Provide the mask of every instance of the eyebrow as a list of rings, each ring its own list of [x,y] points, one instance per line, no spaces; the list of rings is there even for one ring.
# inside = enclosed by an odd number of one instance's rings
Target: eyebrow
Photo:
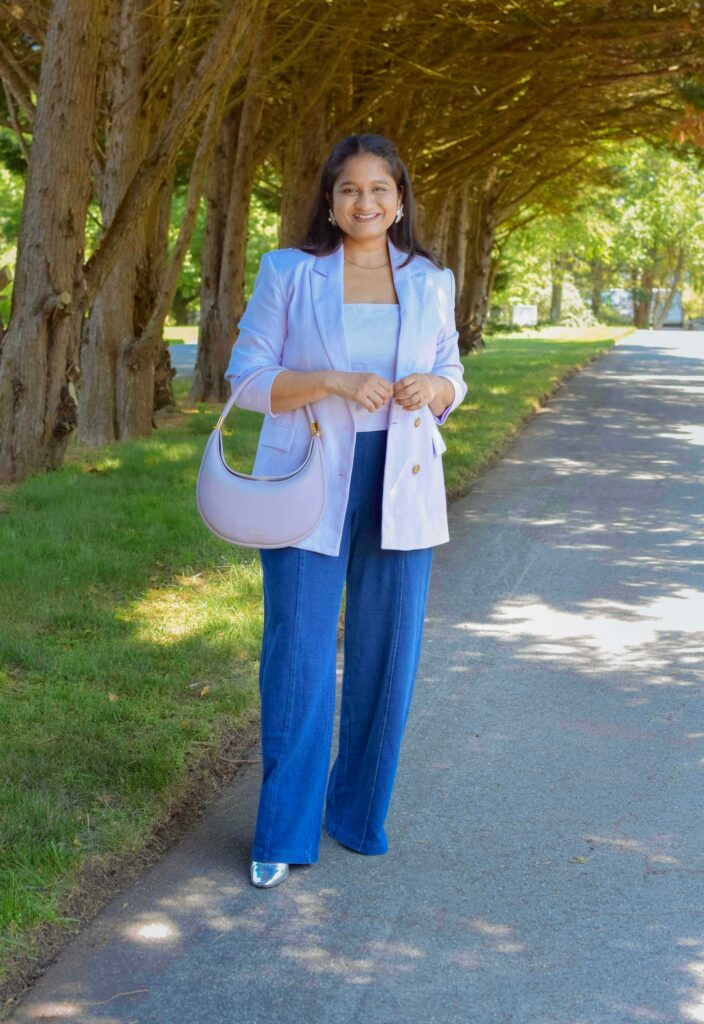
[[[374,184],[380,183],[383,184],[389,184],[391,179],[376,179],[371,183]],[[338,182],[338,186],[348,185],[351,184],[353,185],[357,182],[346,180],[339,183]]]

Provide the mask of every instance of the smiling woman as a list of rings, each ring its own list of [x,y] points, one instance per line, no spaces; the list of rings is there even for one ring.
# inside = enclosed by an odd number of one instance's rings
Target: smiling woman
[[[449,540],[442,457],[446,447],[438,429],[466,395],[454,316],[454,276],[415,237],[413,194],[408,174],[392,142],[376,134],[343,138],[323,166],[306,239],[300,246],[271,252],[264,256],[227,370],[240,406],[265,413],[253,475],[282,477],[300,465],[311,437],[303,407],[310,403],[322,437],[327,505],[319,525],[296,545],[260,550],[264,593],[264,627],[260,673],[263,774],[249,877],[255,886],[268,888],[286,879],[291,865],[318,861],[323,811],[326,832],[341,844],[363,854],[383,854],[389,849],[384,824],[391,796],[420,653],[433,547]],[[339,752],[328,778],[335,703],[337,622],[345,584],[345,647]]]

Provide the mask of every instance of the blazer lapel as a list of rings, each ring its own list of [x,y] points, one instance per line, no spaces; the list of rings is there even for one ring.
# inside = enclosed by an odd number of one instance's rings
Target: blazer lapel
[[[351,368],[349,353],[345,336],[343,320],[343,266],[344,250],[342,244],[330,255],[316,257],[310,275],[311,299],[320,337],[333,369],[350,372]]]
[[[343,314],[344,285],[343,272],[344,248],[341,244],[332,254],[315,258],[310,275],[311,299],[317,325],[321,340],[333,369],[349,372],[351,368],[350,355],[344,329]],[[403,268],[399,266],[406,257],[405,253],[394,246],[387,235],[387,242],[394,282],[400,308],[400,327],[397,352],[396,379],[413,371],[414,339],[421,324],[425,286],[427,276],[418,258]]]
[[[396,367],[396,381],[414,371],[415,342],[421,329],[424,300],[425,287],[429,279],[418,257],[404,267],[399,266],[408,255],[395,247],[389,238],[388,243],[395,288],[400,305],[400,325],[398,341]]]

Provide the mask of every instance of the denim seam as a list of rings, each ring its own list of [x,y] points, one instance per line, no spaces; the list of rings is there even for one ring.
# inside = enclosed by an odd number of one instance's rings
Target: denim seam
[[[339,787],[343,792],[347,777],[349,758],[349,716],[345,716],[344,720],[345,730],[344,757],[343,766],[344,770],[341,775],[341,780]],[[353,678],[352,668],[348,663],[348,653],[351,655],[352,644],[349,640],[349,634],[345,627],[344,640],[343,693],[345,682]],[[338,828],[340,823],[340,809],[338,800],[338,806],[336,809],[335,824],[334,828]],[[343,708],[341,699],[341,722],[343,719]],[[350,655],[349,661],[353,660]]]
[[[353,505],[358,496],[353,493],[350,485],[350,491],[348,495],[348,502],[349,514],[348,525],[350,540],[347,558],[347,564],[345,573],[346,583],[349,583],[349,568],[352,556],[353,544],[353,538],[356,532],[358,516],[358,511]],[[348,655],[351,645],[348,631],[345,625],[343,644],[343,693],[344,689],[345,677],[349,675],[348,662],[352,660]],[[340,788],[343,788],[347,778],[349,755],[349,722],[345,721],[344,771]],[[364,447],[356,448],[357,433],[355,433],[355,450],[361,453],[360,472],[364,469]],[[340,810],[339,805],[336,809],[335,827],[339,827],[340,819]],[[343,719],[341,699],[340,720],[342,724]],[[349,588],[346,595],[349,600]],[[338,757],[340,743],[338,739]]]
[[[384,718],[381,728],[374,777],[372,784],[366,819],[360,843],[361,846],[365,842],[379,768],[391,696],[401,624],[405,577],[406,555],[404,551],[400,560],[401,574],[398,591],[399,597],[397,604],[396,619],[390,666],[388,677],[387,698],[384,713]]]
[[[303,550],[298,548],[298,573],[296,595],[296,606],[294,620],[294,633],[290,656],[291,660],[287,696],[287,702],[281,746],[282,751],[285,750],[285,745],[289,730],[293,700],[292,698],[297,664],[296,652],[298,647],[300,617],[302,601],[301,597],[303,570]],[[264,847],[267,852],[261,860],[269,860],[271,845],[270,829],[274,813],[274,809],[278,794],[279,771],[282,755],[280,755],[276,764],[272,781],[267,818],[264,833]]]

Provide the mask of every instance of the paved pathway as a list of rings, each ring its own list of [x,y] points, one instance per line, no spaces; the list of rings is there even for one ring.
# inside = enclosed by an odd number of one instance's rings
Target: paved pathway
[[[184,377],[189,378],[193,376],[194,369],[197,350],[197,344],[183,344],[169,345],[169,350],[171,358],[171,364],[176,370],[176,377]]]
[[[247,873],[259,778],[256,764],[241,774],[188,836],[118,899],[66,951],[15,1013],[14,1022],[49,1020],[146,1024],[687,1024],[704,1021],[704,830],[702,818],[704,591],[704,335],[680,332],[641,332],[571,380],[465,497],[451,506],[451,544],[437,548],[423,655],[388,825],[391,849],[384,857],[362,857],[324,837],[319,865],[295,869],[281,888],[260,892],[249,885]]]

